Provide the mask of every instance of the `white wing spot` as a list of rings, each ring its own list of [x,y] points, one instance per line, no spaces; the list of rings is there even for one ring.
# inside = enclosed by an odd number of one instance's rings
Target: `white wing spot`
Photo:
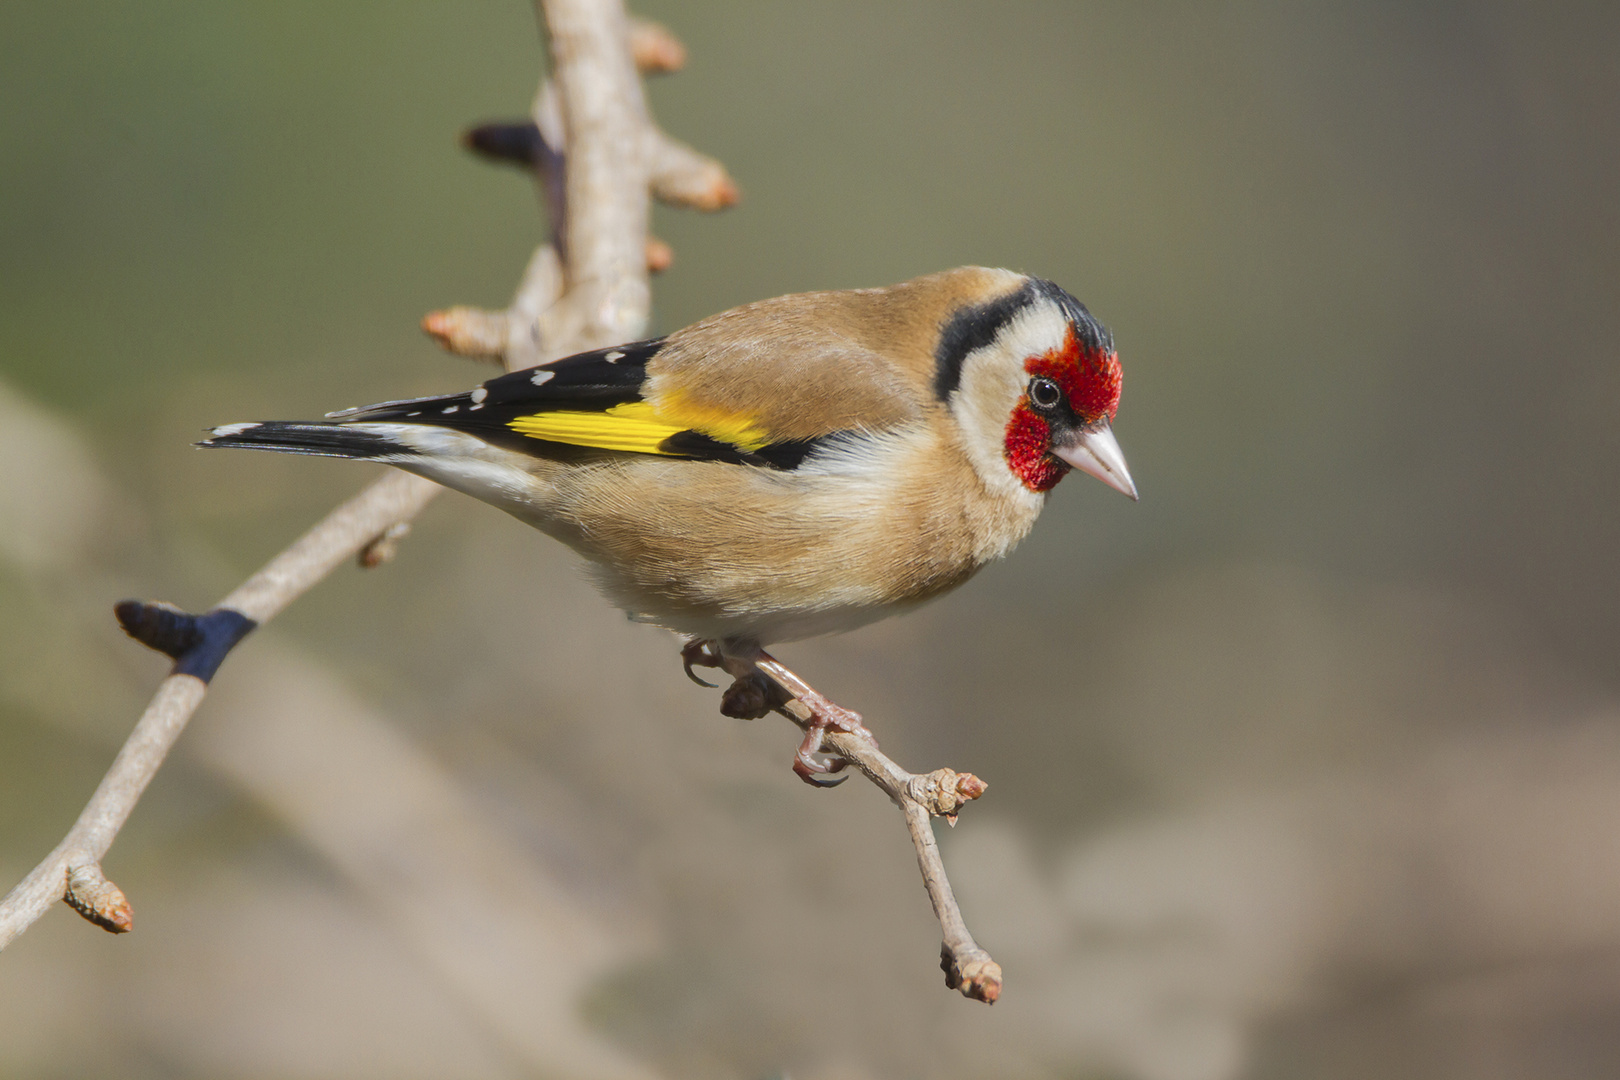
[[[615,350],[605,354],[604,359],[610,363],[615,363],[625,357],[626,353],[619,350]]]
[[[487,389],[483,386],[479,386],[471,392],[470,397],[472,402],[476,404],[484,401],[488,394]]]
[[[551,371],[538,371],[531,376],[531,383],[536,386],[540,386],[551,380],[555,376],[555,372]]]
[[[451,414],[456,412],[459,410],[459,406],[453,405],[440,410],[442,414]]]
[[[469,411],[476,411],[481,410],[485,406],[481,403],[477,404],[474,404],[469,407]]]
[[[414,411],[407,413],[407,417],[414,417],[422,415],[420,411]]]
[[[238,435],[246,431],[262,426],[260,422],[244,422],[215,427],[211,433],[212,437],[226,437]]]

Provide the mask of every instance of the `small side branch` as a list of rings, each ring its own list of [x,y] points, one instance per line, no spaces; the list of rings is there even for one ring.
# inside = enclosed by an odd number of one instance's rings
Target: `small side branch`
[[[971,773],[958,773],[946,767],[924,775],[907,772],[880,751],[870,736],[829,731],[823,736],[824,749],[851,763],[891,798],[904,814],[928,895],[942,931],[941,965],[948,987],[959,990],[966,997],[992,1004],[1001,996],[1002,974],[999,964],[976,943],[968,930],[950,885],[934,834],[931,817],[942,817],[953,824],[961,806],[983,794],[988,785]],[[808,720],[791,711],[792,702],[778,711],[803,728]]]
[[[99,864],[206,693],[209,680],[237,642],[374,540],[417,514],[440,489],[427,481],[396,472],[385,477],[334,511],[205,614],[192,615],[168,605],[126,600],[116,612],[127,633],[176,661],[90,800],[63,842],[0,902],[0,949],[21,933],[57,901],[63,899],[88,919],[114,933],[132,929],[132,910],[123,893],[104,876]]]
[[[854,766],[889,797],[904,814],[928,895],[942,930],[941,963],[947,986],[974,1000],[992,1004],[1001,996],[1002,974],[999,964],[972,938],[957,904],[933,833],[932,817],[942,817],[953,826],[961,807],[983,795],[988,785],[972,774],[944,768],[920,775],[906,771],[881,751],[870,732],[859,726],[856,731],[821,730],[820,750]],[[786,717],[808,734],[821,726],[806,700],[824,700],[805,681],[768,654],[760,653],[753,659],[717,654],[694,642],[682,653],[690,672],[691,663],[722,667],[737,680],[727,698],[749,698],[750,709],[723,708],[731,716],[761,715],[768,709]],[[770,699],[758,699],[756,689],[761,674],[772,683]]]
[[[651,116],[636,75],[676,71],[685,63],[685,47],[665,28],[643,20],[602,19],[587,0],[551,0],[543,5],[556,62],[555,77],[542,82],[528,119],[478,125],[463,135],[464,146],[488,160],[517,166],[532,174],[551,222],[552,238],[537,249],[509,306],[498,311],[463,305],[432,312],[423,318],[422,329],[452,353],[500,362],[511,371],[551,360],[577,349],[626,341],[623,327],[646,319],[648,274],[671,266],[675,254],[667,243],[646,234],[648,195],[672,205],[714,212],[738,203],[739,189],[721,163],[666,134]],[[626,43],[614,52],[614,63],[583,62],[580,57],[606,57],[611,40]],[[591,192],[590,214],[572,210],[583,192]],[[583,142],[575,130],[584,123],[597,135]],[[634,233],[641,238],[628,246],[622,239]]]

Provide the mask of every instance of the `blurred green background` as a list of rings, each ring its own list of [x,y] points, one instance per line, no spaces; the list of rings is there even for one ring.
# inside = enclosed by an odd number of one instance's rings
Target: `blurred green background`
[[[861,709],[902,764],[972,769],[992,787],[942,842],[971,926],[1007,970],[1007,996],[988,1011],[939,986],[935,934],[897,817],[868,786],[813,793],[790,776],[787,726],[731,722],[681,677],[672,641],[597,602],[557,545],[458,495],[436,501],[388,569],[339,571],[236,656],[106,863],[135,905],[138,932],[117,941],[55,911],[0,957],[0,1074],[11,1076],[672,1076],[855,1078],[923,1075],[1138,1078],[1569,1077],[1609,1074],[1620,1050],[1620,457],[1619,10],[1610,5],[1477,3],[668,2],[635,5],[690,48],[688,71],[649,83],[651,106],[668,131],[727,162],[745,202],[723,216],[654,213],[678,260],[654,285],[655,332],[783,291],[878,285],[965,262],[1009,266],[1058,280],[1112,328],[1127,375],[1117,430],[1143,494],[1139,505],[1072,478],[1018,553],[920,614],[779,653],[831,696]],[[440,353],[416,328],[424,312],[456,303],[503,305],[543,227],[531,185],[456,148],[463,127],[525,112],[543,55],[527,4],[4,4],[0,102],[0,782],[0,875],[8,888],[62,836],[164,668],[113,629],[109,605],[128,593],[204,608],[372,474],[369,466],[191,450],[204,426],[460,389],[488,372]],[[488,932],[476,895],[434,895],[436,843],[547,882],[558,917]],[[508,1003],[537,992],[529,1030],[479,989],[499,984]],[[343,802],[366,790],[398,794],[399,819]]]

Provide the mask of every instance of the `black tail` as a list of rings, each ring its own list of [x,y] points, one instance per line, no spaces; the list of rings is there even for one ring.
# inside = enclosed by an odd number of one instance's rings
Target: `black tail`
[[[259,422],[227,425],[213,429],[210,437],[196,444],[202,447],[238,447],[300,454],[346,458],[373,458],[416,454],[415,450],[384,434],[360,426],[338,423]]]

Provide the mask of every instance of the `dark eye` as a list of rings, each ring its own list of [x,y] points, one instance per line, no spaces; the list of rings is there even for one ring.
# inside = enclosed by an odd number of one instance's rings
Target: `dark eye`
[[[1039,409],[1051,409],[1056,407],[1062,399],[1062,393],[1058,385],[1051,378],[1037,377],[1030,382],[1028,389],[1029,400]]]

